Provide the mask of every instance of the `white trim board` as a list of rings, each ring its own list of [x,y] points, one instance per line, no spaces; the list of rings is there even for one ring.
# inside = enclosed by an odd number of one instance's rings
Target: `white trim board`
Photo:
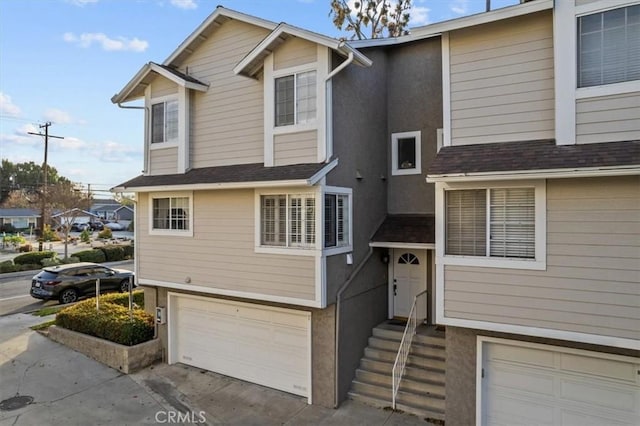
[[[504,180],[543,179],[576,178],[637,175],[640,174],[640,165],[633,165],[631,166],[618,166],[591,168],[569,169],[553,169],[514,171],[501,171],[491,172],[469,173],[444,174],[440,175],[428,175],[426,179],[427,183],[464,182],[477,182],[493,180]]]
[[[390,248],[399,249],[403,249],[434,250],[437,244],[433,243],[413,243],[391,242],[370,242],[368,247]]]
[[[142,279],[138,280],[139,285],[153,286],[158,287],[215,295],[220,295],[240,298],[260,301],[264,301],[287,304],[288,305],[302,306],[316,308],[322,308],[320,301],[279,296],[257,293],[205,287],[195,285],[175,283],[156,280]]]

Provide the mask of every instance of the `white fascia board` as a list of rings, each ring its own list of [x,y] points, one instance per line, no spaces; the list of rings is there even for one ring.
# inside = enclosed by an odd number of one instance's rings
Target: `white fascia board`
[[[139,285],[152,286],[178,290],[196,292],[205,294],[218,295],[263,301],[281,303],[289,305],[293,305],[317,308],[321,307],[320,301],[287,297],[259,293],[245,292],[225,289],[206,287],[197,285],[176,283],[147,279],[138,279]]]
[[[400,249],[408,249],[429,250],[433,250],[437,247],[435,243],[413,243],[391,242],[370,242],[369,247],[387,248]]]
[[[455,19],[413,28],[410,30],[412,40],[417,40],[437,35],[441,33],[484,24],[529,14],[535,13],[540,11],[553,9],[554,5],[554,0],[537,0],[506,7],[487,12],[480,13]]]
[[[320,170],[308,179],[307,180],[308,185],[312,186],[317,184],[319,182],[332,170],[338,165],[338,159],[336,158],[330,162]]]
[[[202,32],[216,21],[220,17],[225,17],[248,23],[253,25],[271,30],[277,27],[276,23],[229,9],[219,6],[218,6],[214,12],[193,31],[163,63],[163,65],[169,65],[193,43],[197,38],[201,36]]]
[[[620,167],[612,167],[569,169],[555,169],[519,171],[492,172],[480,173],[467,173],[444,175],[428,175],[426,179],[427,183],[446,182],[467,182],[493,180],[511,180],[532,179],[555,178],[569,178],[592,177],[640,175],[640,165],[636,166]]]
[[[128,95],[135,89],[149,73],[151,68],[151,63],[144,64],[142,67],[129,82],[125,85],[121,91],[116,94],[111,98],[111,102],[115,104],[121,103],[132,99],[127,99]]]
[[[209,86],[205,84],[201,84],[185,80],[177,75],[154,63],[150,63],[150,70],[157,73],[180,86],[190,89],[199,90],[197,91],[205,92],[208,90]]]
[[[339,40],[293,26],[285,23],[281,23],[234,67],[233,72],[236,74],[240,74],[274,42],[284,34],[291,35],[329,48],[347,55],[351,52],[354,54],[354,62],[360,65],[368,67],[372,65],[372,61],[364,55],[344,42]]]
[[[299,179],[297,180],[265,181],[243,182],[215,183],[189,184],[165,186],[167,185],[157,186],[125,187],[113,187],[110,192],[164,192],[168,191],[199,190],[238,189],[247,189],[271,187],[311,186],[313,186],[308,179]]]

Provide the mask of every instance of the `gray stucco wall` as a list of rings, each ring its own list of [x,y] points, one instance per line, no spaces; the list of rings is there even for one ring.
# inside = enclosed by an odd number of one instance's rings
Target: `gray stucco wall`
[[[445,414],[445,424],[465,426],[475,425],[476,395],[476,362],[477,336],[486,336],[544,344],[635,357],[640,357],[640,351],[587,344],[549,339],[492,332],[448,326],[446,330],[446,359],[445,392],[446,403]]]
[[[390,50],[388,58],[388,93],[387,97],[388,119],[388,133],[386,141],[387,154],[389,159],[386,174],[388,178],[388,211],[392,214],[417,214],[434,213],[435,205],[435,186],[425,182],[428,167],[435,157],[437,149],[437,129],[442,127],[442,89],[441,46],[440,37],[433,38],[395,47]],[[391,133],[421,131],[421,174],[396,176],[392,176],[391,159]]]

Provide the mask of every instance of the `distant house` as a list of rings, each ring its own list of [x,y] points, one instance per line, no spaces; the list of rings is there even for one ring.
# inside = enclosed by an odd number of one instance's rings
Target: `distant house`
[[[77,208],[73,209],[56,213],[51,216],[53,222],[60,225],[66,225],[74,222],[81,223],[87,223],[100,218],[97,214],[92,213],[88,211]]]
[[[113,214],[113,220],[120,221],[132,221],[134,217],[134,211],[131,207],[125,206],[121,206],[115,210]]]
[[[4,230],[5,225],[10,225],[14,228],[20,230],[35,228],[37,221],[41,214],[36,209],[20,208],[8,208],[6,209],[0,209],[0,228]]]
[[[117,201],[113,199],[94,199],[92,204],[90,208],[90,212],[96,215],[100,218],[106,220],[113,220],[114,218],[115,212],[123,206]]]

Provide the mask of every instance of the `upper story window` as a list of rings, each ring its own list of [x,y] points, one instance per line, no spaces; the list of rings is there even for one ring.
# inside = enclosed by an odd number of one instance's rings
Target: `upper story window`
[[[260,240],[262,246],[291,247],[311,248],[315,246],[315,199],[314,194],[277,194],[273,195],[260,195],[261,210],[260,215],[261,219]]]
[[[281,77],[275,79],[275,127],[309,123],[314,121],[316,117],[316,71],[309,71],[289,75]]]
[[[151,221],[150,234],[157,234],[168,235],[177,234],[182,235],[187,234],[192,235],[192,215],[193,211],[192,206],[192,198],[190,194],[179,193],[173,194],[159,194],[155,195],[151,194],[150,207],[150,217]]]
[[[339,247],[350,246],[350,229],[349,194],[325,194],[324,201],[324,248]]]
[[[506,258],[535,259],[536,253],[536,240],[535,188],[493,188],[485,189],[451,190],[445,192],[445,255],[483,256]]]
[[[151,104],[151,143],[173,142],[178,140],[178,100],[176,99]]]
[[[610,84],[640,79],[640,5],[635,5],[583,16],[578,18],[578,87],[586,87]]]
[[[412,131],[414,132],[392,133],[392,175],[400,175],[421,174],[421,131]]]

